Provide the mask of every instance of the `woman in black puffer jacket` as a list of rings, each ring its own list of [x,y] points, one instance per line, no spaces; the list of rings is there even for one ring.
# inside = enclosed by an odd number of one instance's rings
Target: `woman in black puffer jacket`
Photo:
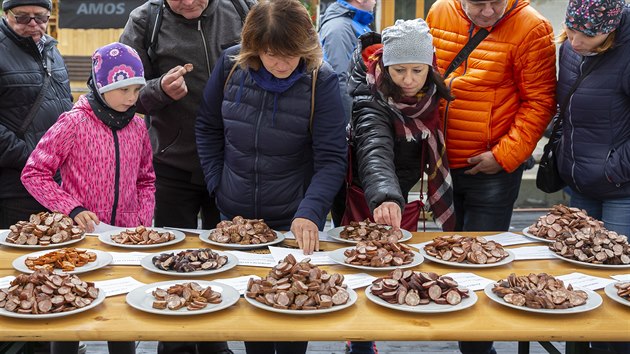
[[[439,74],[433,66],[434,59],[432,37],[425,22],[419,19],[407,21],[398,20],[394,26],[385,29],[382,36],[372,33],[361,36],[359,45],[353,56],[351,76],[348,85],[348,90],[353,99],[351,130],[352,134],[354,183],[364,188],[366,200],[376,222],[390,225],[397,229],[401,225],[402,213],[409,192],[425,172],[428,176],[428,200],[436,222],[446,230],[453,229],[455,220],[452,199],[451,180],[446,160],[444,140],[438,114],[439,98],[452,99]]]

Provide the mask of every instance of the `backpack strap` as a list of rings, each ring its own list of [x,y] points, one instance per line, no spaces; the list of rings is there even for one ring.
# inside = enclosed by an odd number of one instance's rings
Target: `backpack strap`
[[[241,19],[241,22],[244,24],[247,14],[250,8],[245,9],[242,5],[240,0],[231,0],[232,3],[234,7],[239,15]]]
[[[161,27],[164,9],[164,0],[148,0],[150,4],[149,18],[147,19],[145,31],[144,42],[148,57],[153,68],[154,73],[156,72],[155,68],[156,54],[155,50],[157,47],[157,38]]]
[[[224,89],[224,92],[226,88],[229,81],[232,76],[238,65],[237,62],[235,62],[232,67],[228,75],[225,80],[224,85],[223,91]]]
[[[309,130],[312,132],[313,121],[315,105],[316,83],[318,75],[319,70],[321,66],[321,64],[320,64],[313,70],[312,77],[312,82],[311,103],[310,113],[309,124]]]

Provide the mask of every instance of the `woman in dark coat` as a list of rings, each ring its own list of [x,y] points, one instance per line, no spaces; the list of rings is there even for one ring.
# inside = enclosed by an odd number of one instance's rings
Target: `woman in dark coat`
[[[438,102],[440,98],[450,99],[450,95],[437,71],[433,66],[434,59],[432,37],[426,24],[422,19],[406,21],[398,20],[394,26],[386,28],[382,34],[382,46],[378,34],[372,33],[360,37],[360,45],[354,55],[352,74],[349,83],[349,90],[354,99],[351,126],[354,151],[353,175],[359,178],[354,181],[364,189],[366,200],[376,222],[390,225],[397,229],[401,226],[402,211],[406,203],[409,191],[421,178],[425,172],[428,177],[427,198],[436,222],[446,230],[452,230],[455,223],[450,174],[445,153],[444,138],[438,116]]]

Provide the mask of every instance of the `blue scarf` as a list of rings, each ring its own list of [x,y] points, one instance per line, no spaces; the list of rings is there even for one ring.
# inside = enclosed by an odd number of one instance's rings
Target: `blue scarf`
[[[256,84],[264,90],[274,94],[274,104],[272,116],[272,127],[275,127],[275,120],[277,108],[277,103],[278,95],[288,90],[298,80],[304,76],[306,65],[302,60],[294,71],[293,71],[289,77],[283,79],[277,78],[263,66],[262,64],[258,70],[249,69],[249,73]]]

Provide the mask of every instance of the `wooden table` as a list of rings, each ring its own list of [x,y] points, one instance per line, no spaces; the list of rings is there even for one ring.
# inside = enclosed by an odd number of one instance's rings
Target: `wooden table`
[[[321,315],[299,316],[274,313],[255,308],[241,298],[237,304],[223,311],[193,316],[165,316],[137,311],[126,304],[124,295],[107,298],[104,303],[91,310],[71,316],[46,320],[31,320],[0,317],[0,341],[47,341],[51,340],[180,341],[291,341],[302,340],[317,341],[364,340],[391,341],[448,341],[452,340],[473,341],[487,340],[506,341],[630,341],[630,309],[607,298],[601,289],[598,293],[603,297],[603,305],[590,312],[568,315],[544,315],[511,309],[493,302],[481,292],[477,292],[479,300],[473,307],[462,311],[440,314],[414,314],[387,309],[372,303],[364,296],[364,289],[358,289],[359,298],[356,304],[345,310]],[[472,272],[491,279],[504,278],[511,273],[524,274],[545,272],[555,275],[567,274],[575,271],[602,277],[629,272],[627,269],[606,270],[583,267],[559,260],[516,261],[506,266],[473,270],[440,265],[426,260],[416,270],[432,271],[442,274],[453,272]],[[147,271],[138,266],[109,266],[102,269],[79,275],[83,280],[92,281],[131,276],[140,281],[146,283],[177,279]],[[0,247],[0,276],[19,274],[10,266],[13,259],[30,251],[22,249]],[[270,269],[238,266],[232,270],[198,279],[209,280],[253,274],[264,276]],[[170,249],[207,247],[193,234],[189,234],[184,242],[172,246],[149,250],[153,253]],[[96,237],[88,237],[76,247],[122,252],[127,250],[101,244]],[[416,233],[409,244],[426,241],[445,233]],[[352,268],[337,265],[322,267],[328,271],[347,274],[361,272]],[[321,247],[326,250],[349,246],[344,244],[322,243]],[[461,233],[466,235],[477,236],[485,233]],[[377,276],[384,272],[372,272]]]

